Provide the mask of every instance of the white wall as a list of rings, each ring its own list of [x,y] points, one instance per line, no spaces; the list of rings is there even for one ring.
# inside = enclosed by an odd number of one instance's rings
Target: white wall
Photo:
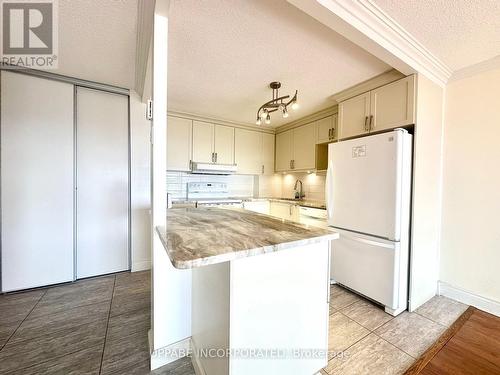
[[[412,227],[412,240],[411,253],[412,271],[410,277],[410,309],[414,310],[431,298],[437,293],[441,218],[442,147],[443,115],[444,89],[418,73],[417,80],[417,102],[416,125],[414,139],[414,167]]]
[[[150,172],[150,122],[146,118],[146,104],[142,103],[140,96],[131,90],[130,97],[130,137],[131,159],[131,245],[132,271],[139,271],[151,268],[151,201]]]
[[[498,140],[500,133],[500,67],[457,81],[449,83],[446,89],[443,195],[443,216],[440,273],[440,280],[452,286],[500,303],[500,228],[498,216],[500,209],[500,145]]]

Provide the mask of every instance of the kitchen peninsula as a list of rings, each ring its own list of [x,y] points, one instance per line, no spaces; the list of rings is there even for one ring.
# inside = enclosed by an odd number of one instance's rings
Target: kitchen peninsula
[[[329,273],[329,242],[339,237],[337,233],[239,209],[201,208],[179,208],[167,210],[167,228],[162,227],[156,228],[172,264],[179,269],[192,269],[192,340],[194,363],[205,375],[244,374],[296,374],[313,375],[327,364],[328,333]]]

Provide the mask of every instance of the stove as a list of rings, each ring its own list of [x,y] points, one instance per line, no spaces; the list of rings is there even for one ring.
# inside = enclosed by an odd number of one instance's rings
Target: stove
[[[229,197],[229,191],[226,183],[220,182],[189,182],[187,188],[187,195],[188,201],[194,201],[196,207],[222,206],[243,207],[243,200]]]

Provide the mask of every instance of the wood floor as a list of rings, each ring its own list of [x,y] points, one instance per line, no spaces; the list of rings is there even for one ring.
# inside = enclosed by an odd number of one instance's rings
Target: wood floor
[[[477,309],[470,307],[463,315],[442,337],[436,344],[432,347],[407,371],[406,375],[445,375],[449,374],[478,375],[500,375],[500,318]]]
[[[150,327],[150,272],[126,273],[78,281],[74,283],[13,294],[0,295],[0,374],[57,374],[66,375],[71,374],[88,375],[107,374],[149,374],[149,358],[148,331]],[[194,374],[190,359],[184,359],[154,372],[154,374],[189,375]]]

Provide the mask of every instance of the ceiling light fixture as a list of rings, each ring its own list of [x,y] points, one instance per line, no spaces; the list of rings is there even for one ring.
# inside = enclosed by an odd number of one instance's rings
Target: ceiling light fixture
[[[272,90],[273,99],[265,103],[258,109],[257,114],[256,124],[260,125],[263,119],[267,125],[271,123],[270,113],[280,110],[282,113],[283,118],[287,118],[289,115],[288,108],[289,104],[293,110],[298,109],[298,104],[297,97],[298,91],[296,90],[294,95],[289,101],[290,95],[283,96],[279,97],[279,90],[281,86],[281,82],[271,82],[269,86]]]

